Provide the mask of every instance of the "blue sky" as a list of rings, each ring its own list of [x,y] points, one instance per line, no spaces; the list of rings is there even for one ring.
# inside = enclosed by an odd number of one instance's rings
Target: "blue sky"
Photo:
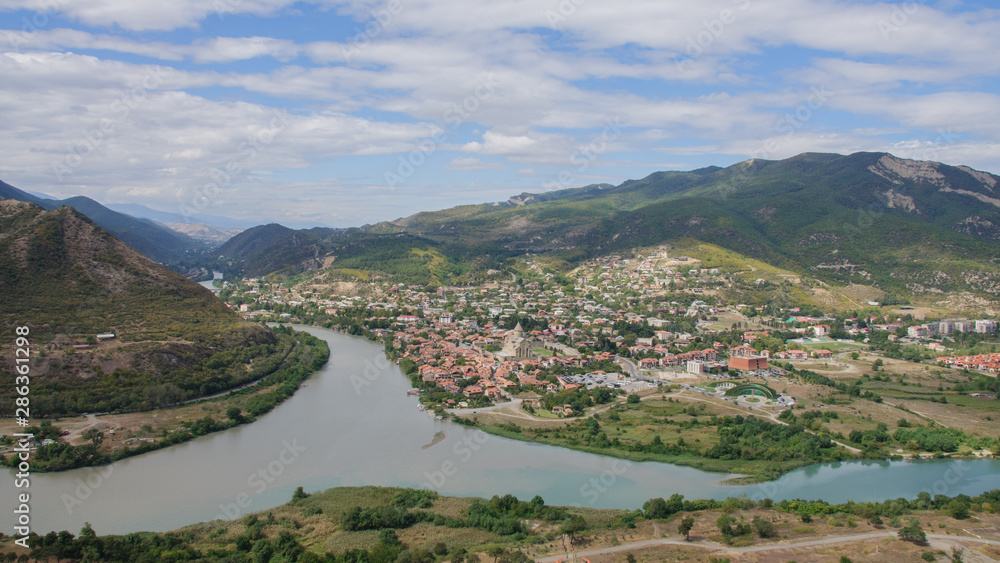
[[[808,151],[848,153],[867,150],[1000,172],[1000,13],[991,2],[907,2],[791,0],[623,0],[345,0],[6,0],[0,7],[0,179],[24,189],[59,196],[83,194],[105,203],[136,203],[197,218],[203,214],[298,226],[354,226],[462,204],[505,200],[510,195],[643,177],[655,171],[729,165],[750,158],[784,158]]]

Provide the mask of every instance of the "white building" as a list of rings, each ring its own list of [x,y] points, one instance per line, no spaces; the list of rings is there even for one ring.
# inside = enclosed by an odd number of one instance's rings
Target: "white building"
[[[997,326],[997,322],[992,320],[975,320],[975,332],[980,333],[990,333],[995,331]]]
[[[705,373],[705,362],[700,360],[689,360],[687,363],[687,372],[693,374],[700,375]]]

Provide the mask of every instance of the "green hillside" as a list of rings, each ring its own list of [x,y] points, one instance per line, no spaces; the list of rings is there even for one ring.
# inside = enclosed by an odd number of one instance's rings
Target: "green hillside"
[[[154,408],[224,390],[266,374],[261,371],[275,367],[287,353],[268,328],[243,321],[205,289],[146,258],[68,206],[47,212],[34,204],[0,200],[0,333],[0,361],[13,372],[14,327],[27,326],[30,330],[32,404],[36,412],[52,415],[71,413]],[[13,415],[13,377],[0,386],[0,415]],[[115,334],[111,339],[97,339],[98,334]]]
[[[526,254],[547,255],[573,263],[593,256],[688,238],[713,244],[793,272],[834,283],[873,285],[890,292],[914,294],[965,291],[991,296],[1000,295],[1000,273],[994,260],[996,241],[1000,239],[1000,199],[993,194],[999,177],[965,167],[900,159],[882,152],[847,155],[809,153],[781,161],[750,160],[725,168],[712,167],[686,172],[659,172],[614,187],[603,185],[512,197],[508,202],[466,206],[424,213],[327,237],[319,244],[335,256],[334,247],[349,250],[343,255],[355,261],[347,267],[378,271],[380,259],[404,243],[425,249],[434,245],[450,262],[494,268],[506,259]],[[255,238],[247,232],[243,244]]]

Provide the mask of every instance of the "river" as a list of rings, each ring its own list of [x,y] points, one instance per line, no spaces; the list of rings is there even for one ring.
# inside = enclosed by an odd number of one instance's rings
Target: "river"
[[[198,282],[202,286],[216,293],[220,292],[220,288],[214,286],[214,281],[217,280],[223,279],[224,275],[223,273],[217,271],[213,271],[213,280],[209,280]]]
[[[31,476],[30,503],[32,531],[68,530],[76,534],[86,521],[100,534],[171,530],[192,523],[220,518],[232,519],[288,501],[297,485],[310,492],[346,485],[427,486],[449,495],[478,496],[512,493],[525,500],[538,493],[550,504],[638,509],[648,498],[680,493],[687,498],[723,498],[744,493],[753,498],[820,498],[833,502],[911,498],[921,491],[951,495],[977,494],[1000,486],[1000,461],[853,462],[810,466],[791,472],[775,482],[739,488],[719,484],[731,476],[664,464],[624,462],[613,458],[495,437],[448,421],[438,421],[417,410],[418,398],[404,394],[410,384],[397,367],[385,360],[380,344],[315,327],[299,327],[330,342],[331,360],[290,399],[252,424],[205,436],[187,443],[117,462],[110,466]],[[0,476],[0,499],[13,508],[16,493],[13,470]],[[2,531],[11,533],[14,508],[0,512]],[[444,432],[445,438],[432,445],[437,432]]]

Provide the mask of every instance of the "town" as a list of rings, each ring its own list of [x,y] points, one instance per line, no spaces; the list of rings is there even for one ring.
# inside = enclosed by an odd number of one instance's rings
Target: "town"
[[[589,262],[566,275],[528,259],[515,274],[494,273],[477,285],[428,287],[385,282],[353,283],[351,294],[337,293],[317,275],[299,283],[247,279],[225,283],[220,296],[248,319],[319,324],[384,341],[387,352],[404,366],[426,406],[442,409],[474,409],[511,401],[536,415],[570,417],[582,415],[587,406],[609,401],[612,396],[649,392],[657,388],[690,388],[736,402],[782,408],[796,404],[794,397],[773,391],[790,372],[774,362],[833,362],[867,357],[908,359],[958,370],[997,373],[1000,354],[990,353],[962,357],[945,355],[976,340],[996,334],[996,320],[944,319],[932,322],[906,314],[907,307],[883,307],[872,301],[847,314],[794,307],[753,306],[727,302],[727,288],[742,285],[758,288],[775,282],[729,268],[703,267],[702,261],[685,255],[674,256],[666,246],[630,256],[610,255]],[[756,404],[760,391],[717,382],[731,378],[753,378],[775,396]]]

